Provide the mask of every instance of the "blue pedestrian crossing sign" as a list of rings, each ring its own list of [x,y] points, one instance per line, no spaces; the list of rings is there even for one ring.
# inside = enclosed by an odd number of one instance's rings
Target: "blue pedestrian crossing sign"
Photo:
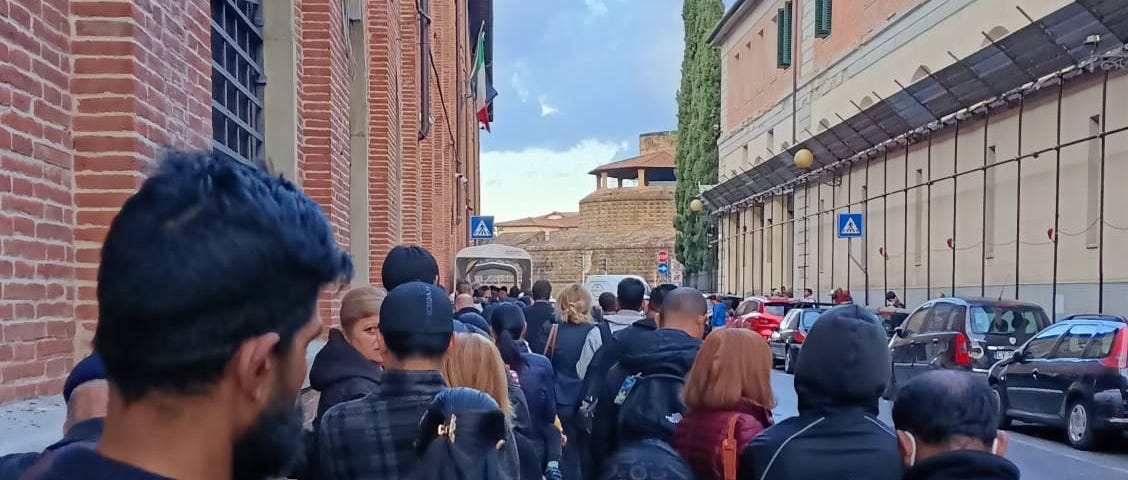
[[[668,275],[669,273],[669,264],[665,262],[658,264],[658,272],[662,275]]]
[[[490,240],[494,238],[494,216],[472,216],[469,223],[471,240]]]
[[[864,231],[864,218],[862,213],[839,213],[837,219],[837,238],[859,238],[863,237]]]

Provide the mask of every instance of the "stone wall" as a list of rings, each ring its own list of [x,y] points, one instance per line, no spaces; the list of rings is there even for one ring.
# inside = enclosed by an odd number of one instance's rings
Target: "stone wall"
[[[569,284],[582,282],[585,275],[613,274],[618,275],[637,275],[645,279],[652,286],[663,282],[657,271],[657,255],[660,250],[672,252],[674,245],[671,237],[668,242],[645,247],[618,248],[620,247],[596,248],[553,249],[551,245],[546,245],[544,249],[530,248],[528,250],[533,259],[533,279],[547,279],[553,284],[554,292],[559,292]]]
[[[669,131],[667,132],[657,132],[644,134],[640,135],[639,144],[640,155],[644,155],[658,151],[665,150],[675,150],[677,145],[677,131]]]
[[[649,186],[647,187],[615,188],[597,190],[580,201],[581,229],[608,232],[626,232],[646,228],[672,228],[673,218],[676,212],[674,201],[674,186]]]

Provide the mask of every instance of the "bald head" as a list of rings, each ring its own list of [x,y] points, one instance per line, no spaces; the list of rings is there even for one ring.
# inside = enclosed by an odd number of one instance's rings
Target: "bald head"
[[[461,309],[474,307],[475,303],[473,297],[469,294],[458,294],[455,298],[455,302],[454,307],[455,311],[461,310]]]
[[[701,292],[695,289],[686,287],[680,287],[666,293],[663,300],[661,314],[659,318],[659,327],[682,330],[693,337],[698,338],[703,337],[705,320],[708,313],[707,303]]]

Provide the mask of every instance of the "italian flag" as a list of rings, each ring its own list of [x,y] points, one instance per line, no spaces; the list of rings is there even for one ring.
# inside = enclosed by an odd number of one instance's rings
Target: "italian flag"
[[[490,132],[489,113],[489,105],[497,94],[490,84],[485,67],[485,26],[484,21],[479,32],[476,49],[474,65],[471,77],[474,105],[477,119],[487,132]]]

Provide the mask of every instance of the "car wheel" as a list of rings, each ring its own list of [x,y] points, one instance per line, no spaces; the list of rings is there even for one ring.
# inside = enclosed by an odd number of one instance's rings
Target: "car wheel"
[[[795,356],[793,351],[788,344],[785,351],[784,372],[790,374],[794,374],[795,370]]]
[[[1078,449],[1085,450],[1091,450],[1096,446],[1099,434],[1094,427],[1095,418],[1092,410],[1087,402],[1082,399],[1075,399],[1070,404],[1066,413],[1066,427],[1067,438],[1071,446]]]
[[[1003,429],[1009,429],[1012,423],[1012,419],[1007,415],[1006,411],[1008,406],[1008,402],[1005,390],[1003,386],[997,384],[992,386],[993,391],[996,402],[998,408],[999,420],[998,428]]]

